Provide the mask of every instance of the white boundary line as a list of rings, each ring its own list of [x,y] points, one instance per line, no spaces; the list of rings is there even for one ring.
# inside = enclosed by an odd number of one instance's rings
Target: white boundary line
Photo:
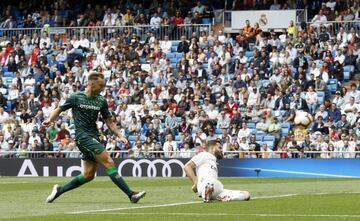
[[[94,213],[102,212],[115,211],[120,211],[136,209],[153,208],[167,207],[183,205],[195,204],[204,203],[201,201],[193,201],[189,202],[175,203],[165,204],[155,205],[141,206],[129,207],[115,208],[107,209],[82,211],[78,211],[66,213],[67,214],[75,214]],[[252,200],[257,199],[263,199],[276,198],[289,197],[299,195],[297,194],[285,194],[285,195],[265,196],[255,197],[251,198]]]
[[[328,217],[349,218],[360,218],[360,215],[338,214],[247,214],[235,213],[237,214],[231,213],[168,213],[156,212],[158,213],[151,212],[145,213],[147,212],[141,213],[120,212],[116,213],[112,212],[113,213],[89,213],[87,214],[96,215],[163,215],[184,216],[235,216],[250,216],[271,217]]]

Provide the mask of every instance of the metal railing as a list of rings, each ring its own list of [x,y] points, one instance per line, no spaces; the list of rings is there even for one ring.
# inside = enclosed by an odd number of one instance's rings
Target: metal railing
[[[169,36],[170,40],[179,40],[183,34],[189,38],[194,31],[199,35],[200,32],[205,31],[208,35],[211,28],[211,24],[191,24],[189,25],[183,25],[179,26],[167,25],[156,26],[148,25],[122,26],[105,26],[83,27],[51,27],[47,29],[41,28],[24,28],[4,29],[0,29],[0,38],[4,36],[13,36],[15,35],[19,37],[24,35],[31,36],[36,32],[40,35],[43,31],[47,31],[51,37],[55,34],[59,34],[62,40],[71,39],[75,34],[79,40],[81,34],[85,34],[85,36],[88,40],[93,41],[101,40],[106,39],[110,39],[115,34],[119,34],[136,33],[141,39],[145,41],[147,32],[152,32],[160,40],[164,39],[165,34]]]
[[[224,158],[294,158],[321,158],[325,159],[332,158],[360,158],[360,151],[305,151],[290,150],[286,151],[224,151]],[[112,158],[164,158],[162,157],[171,158],[189,158],[193,156],[199,152],[190,150],[185,152],[186,151],[144,151],[124,150],[122,151],[108,151]],[[23,150],[21,151],[0,151],[0,158],[6,159],[13,158],[81,158],[81,151],[29,151]]]

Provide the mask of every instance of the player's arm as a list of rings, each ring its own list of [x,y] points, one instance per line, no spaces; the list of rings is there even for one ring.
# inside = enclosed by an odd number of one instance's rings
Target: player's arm
[[[48,119],[44,120],[41,126],[44,128],[49,126],[51,122],[55,121],[60,114],[62,112],[74,107],[74,105],[76,102],[76,98],[75,94],[71,94],[66,100],[63,104],[58,107],[53,111]]]
[[[42,126],[43,127],[47,127],[52,123],[50,122],[54,122],[60,114],[62,111],[62,109],[61,108],[57,108],[51,113],[50,117],[43,121]]]
[[[197,190],[197,178],[195,174],[194,169],[196,168],[196,164],[191,160],[190,160],[185,164],[184,169],[184,170],[187,176],[191,181],[193,185],[192,184],[192,189],[196,194]]]
[[[126,144],[128,142],[126,138],[126,137],[123,136],[120,131],[116,124],[114,123],[111,117],[105,119],[105,122],[111,132],[121,139],[121,141],[125,143]]]

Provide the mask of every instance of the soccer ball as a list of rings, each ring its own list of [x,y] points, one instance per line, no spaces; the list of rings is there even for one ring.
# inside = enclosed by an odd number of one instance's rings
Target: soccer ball
[[[294,123],[296,126],[300,126],[306,128],[308,128],[311,124],[313,120],[313,119],[312,115],[307,112],[301,112],[299,113],[295,116]]]

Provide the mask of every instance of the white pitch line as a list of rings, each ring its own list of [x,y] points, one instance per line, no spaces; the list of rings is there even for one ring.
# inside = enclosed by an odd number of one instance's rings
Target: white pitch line
[[[115,211],[119,211],[137,209],[152,208],[169,207],[174,206],[185,205],[202,203],[204,202],[200,201],[192,201],[190,202],[175,203],[165,204],[155,205],[141,206],[129,207],[115,208],[107,209],[83,211],[78,211],[66,213],[67,214],[76,214],[93,213],[102,212]],[[255,197],[251,198],[252,200],[257,199],[279,198],[284,197],[288,197],[297,195],[299,194],[285,194],[285,195],[265,196]]]
[[[88,214],[95,215],[163,215],[184,216],[235,216],[250,216],[271,217],[328,217],[349,218],[360,218],[360,215],[338,214],[285,214],[247,214],[235,213],[237,214],[231,213],[163,213],[155,212],[157,213],[152,212],[146,213],[147,212],[140,213],[120,212],[116,213],[112,212],[113,213],[90,213]]]

